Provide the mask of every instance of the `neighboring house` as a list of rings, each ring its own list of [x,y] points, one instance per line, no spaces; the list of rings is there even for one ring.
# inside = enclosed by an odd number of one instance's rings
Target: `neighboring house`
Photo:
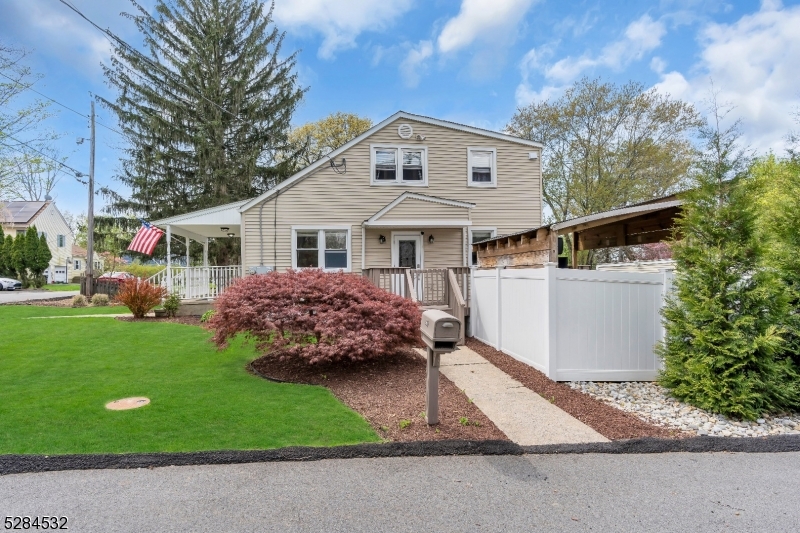
[[[243,272],[261,272],[274,269],[313,267],[359,273],[362,269],[396,267],[427,268],[463,267],[473,263],[471,243],[501,234],[512,233],[541,224],[541,144],[500,133],[400,111],[257,198],[155,221],[167,233],[207,244],[208,237],[241,236]]]
[[[72,245],[71,269],[69,273],[69,278],[71,279],[77,276],[81,276],[85,275],[87,266],[87,250],[76,245]],[[96,252],[94,252],[94,271],[96,275],[103,272],[105,262],[103,255]]]
[[[12,201],[0,205],[0,222],[6,235],[15,236],[26,231],[29,226],[35,226],[38,232],[45,235],[52,256],[49,267],[45,273],[49,283],[58,282],[67,282],[71,268],[69,264],[74,237],[65,219],[52,201]]]

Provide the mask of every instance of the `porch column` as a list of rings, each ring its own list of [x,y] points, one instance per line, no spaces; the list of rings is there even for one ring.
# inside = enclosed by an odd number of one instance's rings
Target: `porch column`
[[[206,237],[203,243],[203,267],[208,267],[208,247],[209,241],[208,237]]]
[[[188,268],[190,265],[190,252],[189,254],[190,248],[190,238],[186,236],[185,240],[186,246],[186,267]]]
[[[167,271],[167,289],[168,293],[172,294],[172,281],[171,258],[171,226],[167,224],[166,229],[166,239]]]

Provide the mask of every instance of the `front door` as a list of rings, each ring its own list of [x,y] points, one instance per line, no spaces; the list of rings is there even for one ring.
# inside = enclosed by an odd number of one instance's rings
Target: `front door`
[[[393,267],[417,269],[423,268],[422,261],[422,238],[420,234],[393,234],[392,261]]]

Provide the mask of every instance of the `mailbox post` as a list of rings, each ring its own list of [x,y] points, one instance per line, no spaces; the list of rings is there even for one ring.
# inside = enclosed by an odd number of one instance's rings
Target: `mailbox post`
[[[461,322],[455,317],[440,310],[428,310],[422,313],[421,328],[421,337],[427,348],[426,408],[426,421],[429,425],[438,424],[439,420],[438,391],[440,358],[441,354],[455,351],[460,335]]]

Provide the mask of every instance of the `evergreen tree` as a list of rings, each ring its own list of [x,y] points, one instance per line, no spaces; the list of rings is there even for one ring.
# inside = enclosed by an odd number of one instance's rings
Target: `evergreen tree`
[[[9,275],[8,271],[6,254],[5,247],[5,235],[2,226],[0,226],[0,276],[7,276]]]
[[[158,0],[153,15],[133,0],[135,13],[125,15],[134,22],[142,34],[148,51],[147,57],[117,42],[110,65],[104,67],[108,82],[119,91],[115,101],[100,100],[115,113],[130,143],[126,151],[119,180],[131,190],[129,199],[106,189],[116,212],[144,216],[151,219],[174,215],[256,196],[282,180],[292,165],[292,161],[275,162],[274,153],[288,150],[287,137],[292,116],[304,93],[298,86],[295,71],[296,53],[280,59],[283,35],[272,25],[272,8],[267,11],[259,0]]]
[[[43,273],[49,266],[50,260],[52,259],[52,255],[44,233],[39,238],[35,262],[32,268],[35,274],[34,278],[38,287],[40,287],[44,284],[45,280]]]
[[[10,235],[6,235],[2,246],[3,268],[4,275],[15,278],[16,274],[12,257],[14,248],[14,238]]]
[[[11,249],[11,265],[17,277],[22,283],[23,287],[29,287],[29,280],[26,265],[26,233],[18,233],[14,239]]]
[[[794,408],[800,405],[800,383],[793,361],[784,355],[785,331],[779,326],[788,311],[789,295],[773,269],[760,268],[763,249],[757,238],[755,205],[746,182],[748,162],[743,151],[737,149],[738,123],[726,130],[721,130],[719,107],[713,106],[715,123],[700,130],[707,148],[698,165],[695,187],[688,193],[677,223],[677,232],[682,238],[673,244],[673,254],[677,264],[673,296],[669,298],[663,312],[666,334],[664,342],[658,349],[665,363],[661,383],[671,389],[674,396],[702,408],[732,416],[754,419],[765,412]]]
[[[36,271],[37,260],[39,251],[39,234],[35,226],[29,226],[25,234],[24,247],[24,265],[28,273],[28,281],[30,285],[37,287],[41,286],[38,279],[41,273]]]

